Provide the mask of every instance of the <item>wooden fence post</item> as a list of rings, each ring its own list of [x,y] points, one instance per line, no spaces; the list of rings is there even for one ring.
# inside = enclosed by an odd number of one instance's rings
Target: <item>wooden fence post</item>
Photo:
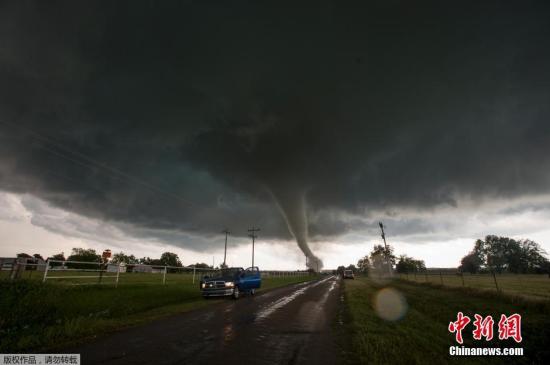
[[[117,266],[117,274],[115,284],[115,288],[118,288],[119,279],[120,275],[120,269],[121,263],[119,262]]]
[[[497,291],[500,291],[494,271],[492,271],[492,273],[495,285]]]
[[[47,278],[47,276],[49,268],[49,260],[46,260],[46,266],[44,272],[43,280],[42,281],[43,283],[46,282]]]

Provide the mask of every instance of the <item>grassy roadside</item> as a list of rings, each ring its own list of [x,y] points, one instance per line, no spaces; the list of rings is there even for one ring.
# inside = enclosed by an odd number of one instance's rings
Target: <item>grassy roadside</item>
[[[451,288],[432,285],[424,285],[398,280],[385,285],[378,284],[366,278],[360,278],[355,280],[345,281],[345,326],[347,338],[351,338],[351,348],[345,359],[347,363],[368,364],[416,364],[435,363],[439,364],[454,363],[476,364],[485,363],[547,363],[550,356],[548,345],[550,341],[550,302],[534,301],[466,288]],[[459,310],[473,319],[475,312],[484,316],[491,314],[497,323],[501,313],[508,315],[518,313],[522,315],[522,327],[523,343],[517,344],[512,340],[498,340],[498,323],[493,327],[496,335],[490,342],[472,340],[472,322],[463,332],[465,347],[524,347],[524,357],[450,357],[448,347],[457,345],[453,334],[449,333],[447,327],[450,321],[455,321]],[[401,293],[407,304],[407,310],[402,318],[396,321],[383,320],[376,313],[374,304],[377,293],[385,287],[390,287]]]
[[[14,352],[35,351],[60,347],[122,328],[148,322],[156,319],[202,307],[222,300],[204,300],[201,296],[197,284],[186,284],[156,285],[144,284],[126,285],[115,288],[111,286],[73,286],[54,284],[45,284],[32,280],[23,280],[15,282],[0,281],[0,352]],[[312,279],[314,277],[278,277],[263,279],[261,292],[279,287]]]
[[[468,287],[496,292],[495,281],[496,280],[499,290],[507,294],[523,296],[530,299],[550,300],[550,278],[545,274],[496,274],[494,278],[491,274],[471,274],[465,273],[461,275],[454,274],[446,274],[442,275],[434,274],[419,273],[417,274],[400,274],[400,279],[421,283],[427,283],[455,287]]]

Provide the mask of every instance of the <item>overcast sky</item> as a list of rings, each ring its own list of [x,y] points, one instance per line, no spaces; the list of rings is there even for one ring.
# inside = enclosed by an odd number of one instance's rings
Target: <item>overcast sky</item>
[[[455,266],[477,238],[492,234],[534,239],[550,252],[550,73],[549,68],[550,7],[543,1],[463,1],[454,3],[433,1],[289,2],[91,2],[84,4],[70,1],[47,4],[32,2],[0,2],[0,256],[12,256],[18,252],[50,254],[82,246],[158,257],[165,250],[178,252],[186,265],[196,261],[222,262],[223,228],[232,230],[230,264],[246,266],[251,258],[247,228],[260,227],[256,262],[264,268],[303,268],[305,254],[329,267],[352,263],[380,242],[377,223],[383,221],[397,253],[424,259],[428,266]]]

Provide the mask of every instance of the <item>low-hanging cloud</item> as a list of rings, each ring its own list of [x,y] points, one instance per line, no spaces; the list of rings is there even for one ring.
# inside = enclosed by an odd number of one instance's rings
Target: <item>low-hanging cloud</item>
[[[0,136],[0,190],[32,194],[66,210],[92,217],[162,230],[170,230],[206,236],[216,234],[226,227],[243,237],[250,225],[260,226],[263,237],[295,238],[305,255],[317,260],[306,241],[345,234],[355,229],[353,220],[330,220],[336,210],[349,217],[386,209],[430,209],[436,206],[457,206],[462,198],[485,200],[549,193],[550,187],[550,105],[547,37],[550,31],[547,4],[497,4],[460,3],[462,11],[446,11],[433,2],[417,8],[405,2],[374,2],[346,8],[331,2],[288,8],[279,3],[268,10],[253,2],[206,8],[206,4],[93,3],[86,7],[68,1],[47,7],[32,3],[4,3],[0,18]],[[418,222],[416,229],[425,230],[425,223]]]

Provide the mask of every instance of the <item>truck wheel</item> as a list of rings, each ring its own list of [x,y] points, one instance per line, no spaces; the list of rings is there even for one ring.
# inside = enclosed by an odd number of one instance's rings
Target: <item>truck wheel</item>
[[[233,297],[234,299],[238,299],[240,295],[240,292],[238,287],[235,287],[233,293]]]
[[[251,289],[250,292],[251,295],[254,295],[255,293],[255,289]]]

